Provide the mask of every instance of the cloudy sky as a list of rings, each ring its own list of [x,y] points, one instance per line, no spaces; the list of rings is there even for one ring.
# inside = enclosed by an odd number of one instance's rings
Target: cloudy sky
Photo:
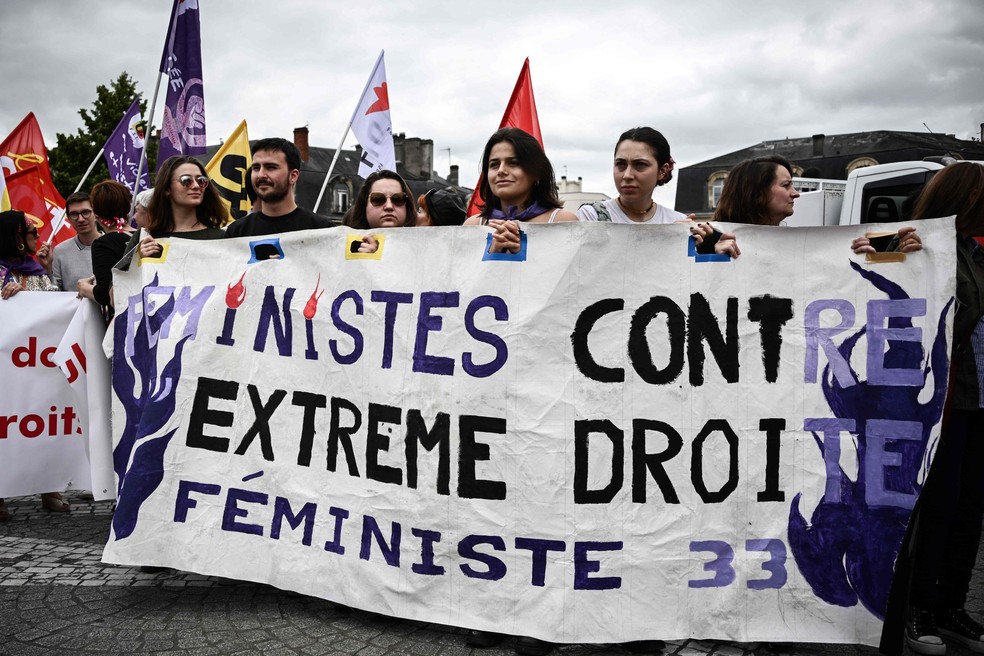
[[[530,57],[533,84],[546,149],[558,176],[583,177],[584,189],[614,195],[610,160],[617,135],[629,127],[647,124],[665,133],[680,167],[766,140],[881,129],[952,133],[961,138],[979,137],[984,116],[984,3],[980,0],[822,0],[812,3],[720,0],[605,2],[600,1],[457,3],[428,0],[381,2],[200,0],[208,142],[217,144],[245,117],[251,138],[292,135],[293,127],[309,126],[312,146],[336,147],[380,49],[384,49],[394,131],[434,140],[436,172],[447,175],[450,162],[461,166],[463,184],[473,184],[485,140],[496,129],[525,57]],[[92,106],[97,84],[108,84],[125,69],[148,99],[153,93],[171,1],[36,0],[0,3],[0,136],[7,134],[30,110],[36,113],[50,149],[57,133],[73,133],[82,125],[77,109]],[[657,193],[658,202],[673,206],[674,184]]]

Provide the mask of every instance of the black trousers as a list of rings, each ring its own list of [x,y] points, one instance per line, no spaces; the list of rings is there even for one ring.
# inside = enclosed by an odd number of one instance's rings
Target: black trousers
[[[953,409],[945,427],[925,486],[920,498],[920,513],[914,536],[910,604],[931,610],[962,608],[965,604],[980,542],[984,515],[984,410],[970,411]]]

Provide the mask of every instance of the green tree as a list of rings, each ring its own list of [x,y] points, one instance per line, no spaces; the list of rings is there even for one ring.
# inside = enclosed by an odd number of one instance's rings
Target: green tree
[[[49,158],[54,184],[64,197],[73,191],[89,166],[131,104],[134,98],[139,96],[134,80],[124,71],[109,86],[99,85],[96,89],[96,99],[90,109],[82,108],[78,111],[84,125],[74,134],[56,134],[56,146],[50,149]],[[104,158],[100,157],[99,161],[81,188],[87,192],[96,182],[110,177]],[[147,139],[147,154],[149,171],[154,171],[158,146],[157,140]],[[146,118],[146,102],[141,98],[141,112]],[[146,130],[147,135],[152,134],[152,130]]]

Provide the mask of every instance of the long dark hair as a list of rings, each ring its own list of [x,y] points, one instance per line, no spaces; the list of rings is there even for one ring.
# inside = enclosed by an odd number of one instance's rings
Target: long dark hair
[[[178,167],[185,164],[194,164],[199,170],[201,175],[208,177],[203,165],[196,158],[189,156],[174,156],[167,159],[156,173],[153,196],[147,209],[150,216],[150,233],[156,235],[170,233],[174,228],[174,217],[170,194],[170,186],[175,172]],[[199,222],[208,227],[219,228],[229,221],[228,212],[214,185],[210,183],[202,192],[202,202],[196,207],[196,216]]]
[[[984,236],[984,166],[971,162],[958,162],[947,166],[936,174],[926,186],[919,196],[912,216],[913,220],[944,217],[956,215],[955,228],[961,234],[967,236]]]
[[[743,161],[731,170],[725,182],[719,202],[712,218],[717,221],[764,225],[772,225],[767,208],[770,197],[770,190],[775,179],[777,166],[783,167],[792,175],[792,168],[788,160],[778,155],[769,155]]]
[[[513,146],[516,158],[524,172],[534,180],[528,204],[535,202],[546,208],[559,208],[563,205],[557,196],[555,179],[552,166],[539,143],[533,136],[518,128],[502,128],[493,134],[487,142],[482,157],[479,196],[483,204],[479,215],[488,219],[494,209],[502,209],[498,198],[493,195],[488,176],[488,164],[492,148],[498,143],[507,142]]]
[[[26,246],[26,239],[28,230],[26,217],[25,213],[19,210],[7,210],[0,213],[0,259],[7,260],[21,260],[27,255]]]
[[[389,179],[397,181],[401,186],[403,192],[407,197],[407,202],[405,206],[406,216],[404,227],[411,227],[415,225],[417,213],[414,197],[410,188],[406,181],[396,172],[384,169],[373,173],[368,176],[362,186],[355,202],[343,218],[343,225],[357,229],[370,229],[366,216],[368,200],[373,184],[377,181],[383,179]]]
[[[619,138],[615,147],[615,152],[622,142],[628,140],[643,143],[649,146],[657,163],[657,168],[661,169],[666,164],[670,165],[667,175],[657,182],[657,186],[661,186],[671,181],[673,168],[675,163],[671,156],[669,143],[659,131],[649,127],[638,127],[625,131]]]

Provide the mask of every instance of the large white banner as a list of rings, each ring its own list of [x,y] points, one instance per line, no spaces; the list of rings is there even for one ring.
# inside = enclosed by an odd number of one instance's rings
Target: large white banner
[[[65,292],[22,292],[0,303],[0,379],[3,391],[0,395],[0,497],[24,495],[73,489],[92,490],[97,500],[115,497],[109,460],[111,451],[108,404],[109,371],[100,349],[102,319],[93,308],[86,308],[74,294]],[[90,413],[90,397],[84,392],[86,385],[94,386],[91,401],[96,404]],[[60,368],[66,357],[73,362],[65,374]],[[58,358],[59,345],[64,341],[65,357]],[[86,376],[87,363],[92,371]]]
[[[919,223],[925,249],[900,261],[874,264],[850,253],[849,242],[865,228],[782,229],[735,225],[743,253],[737,261],[694,255],[684,226],[526,225],[519,256],[486,256],[487,232],[479,227],[381,230],[381,250],[375,255],[351,254],[352,230],[336,229],[220,242],[172,241],[161,259],[144,261],[116,277],[117,315],[114,326],[114,460],[122,488],[104,560],[124,564],[147,564],[262,582],[380,613],[566,642],[699,638],[876,643],[897,551],[935,443],[945,391],[955,266],[952,219]]]

